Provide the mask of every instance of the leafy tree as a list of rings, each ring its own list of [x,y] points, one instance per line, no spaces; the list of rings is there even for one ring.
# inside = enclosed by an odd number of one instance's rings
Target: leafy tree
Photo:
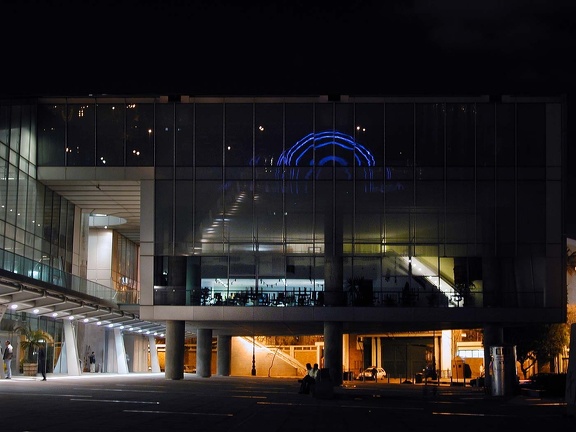
[[[554,372],[554,363],[550,361],[556,356],[562,353],[563,349],[569,342],[569,328],[567,324],[563,323],[556,323],[552,324],[534,325],[505,328],[505,340],[515,345],[517,359],[520,364],[520,368],[524,379],[527,379],[527,372],[536,365],[537,361],[539,365],[550,363],[551,367],[551,372]]]
[[[20,334],[24,340],[20,341],[20,346],[26,353],[26,362],[35,362],[34,353],[47,342],[52,342],[53,340],[51,335],[43,330],[39,329],[34,330],[28,325],[22,325],[14,328],[14,331]]]

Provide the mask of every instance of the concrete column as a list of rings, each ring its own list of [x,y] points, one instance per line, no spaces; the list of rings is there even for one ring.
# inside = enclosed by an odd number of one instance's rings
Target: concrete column
[[[185,321],[178,321],[170,320],[166,322],[166,341],[165,364],[165,375],[166,379],[179,380],[184,378],[184,356],[185,334]]]
[[[63,348],[60,353],[60,355],[54,370],[62,373],[66,373],[69,375],[77,376],[81,375],[80,363],[77,346],[75,333],[70,320],[63,320],[64,340]]]
[[[79,358],[76,340],[76,335],[72,326],[71,320],[63,320],[64,338],[66,346],[65,348],[67,360],[68,375],[73,375],[77,376],[81,375],[80,363]]]
[[[490,346],[501,346],[504,342],[503,329],[501,326],[491,325],[486,325],[483,330],[484,348],[484,356],[485,378],[485,388],[486,394],[492,394],[492,385],[489,366],[491,361]]]
[[[331,380],[334,385],[341,385],[343,377],[342,357],[343,343],[343,326],[341,322],[324,322],[324,367],[329,369]]]
[[[117,368],[117,373],[122,374],[126,374],[129,372],[126,351],[123,336],[120,329],[114,329],[114,339],[116,356]]]
[[[197,334],[197,357],[196,372],[198,376],[203,377],[211,377],[211,366],[212,344],[212,329],[198,329]]]
[[[150,354],[151,364],[151,372],[153,373],[157,373],[161,372],[161,370],[159,364],[158,353],[157,351],[156,340],[154,336],[148,336]]]
[[[217,375],[224,376],[229,376],[231,369],[231,336],[226,336],[222,335],[217,337]]]

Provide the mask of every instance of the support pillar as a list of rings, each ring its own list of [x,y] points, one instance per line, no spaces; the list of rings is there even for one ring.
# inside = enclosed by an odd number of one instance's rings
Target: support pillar
[[[332,383],[336,386],[342,384],[343,374],[342,358],[343,346],[343,326],[341,322],[324,322],[324,367],[329,369],[330,376]]]
[[[212,344],[212,329],[198,329],[197,334],[197,359],[196,370],[197,376],[204,377],[211,377],[211,366]]]
[[[148,337],[149,345],[150,356],[151,366],[151,372],[153,373],[157,373],[161,372],[158,356],[157,348],[156,344],[156,340],[154,336],[150,336]]]
[[[116,357],[117,369],[117,374],[126,374],[129,372],[125,346],[123,336],[120,329],[115,328],[113,331]]]
[[[69,320],[63,320],[64,340],[63,349],[62,349],[54,371],[58,371],[61,373],[67,373],[68,375],[79,376],[81,375],[80,363],[77,346],[75,333],[72,324]]]
[[[185,334],[185,321],[178,321],[170,320],[166,322],[166,341],[165,364],[165,375],[166,379],[179,380],[183,379],[184,375],[184,356]]]
[[[483,330],[484,348],[484,356],[485,378],[485,390],[488,395],[492,394],[492,378],[490,372],[490,366],[491,358],[490,347],[503,345],[504,341],[503,330],[503,326],[491,325],[486,325]]]
[[[231,371],[231,336],[223,335],[217,337],[217,375],[224,376],[229,376]]]

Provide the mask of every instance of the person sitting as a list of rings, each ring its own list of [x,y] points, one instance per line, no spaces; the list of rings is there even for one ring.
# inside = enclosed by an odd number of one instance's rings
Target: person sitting
[[[315,385],[319,377],[318,378],[319,367],[318,363],[315,363],[309,374],[311,378],[309,381],[309,389],[311,394],[314,395],[315,387]]]
[[[299,393],[302,394],[309,394],[310,390],[311,382],[314,381],[313,374],[313,369],[311,364],[310,363],[306,363],[306,372],[304,376],[301,381],[301,384]]]

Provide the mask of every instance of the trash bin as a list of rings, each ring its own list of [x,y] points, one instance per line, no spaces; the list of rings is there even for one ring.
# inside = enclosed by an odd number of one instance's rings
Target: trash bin
[[[354,372],[352,371],[344,371],[343,374],[343,380],[346,381],[350,381],[354,380]]]
[[[415,376],[415,383],[422,383],[423,381],[423,374],[421,373],[417,373]]]

